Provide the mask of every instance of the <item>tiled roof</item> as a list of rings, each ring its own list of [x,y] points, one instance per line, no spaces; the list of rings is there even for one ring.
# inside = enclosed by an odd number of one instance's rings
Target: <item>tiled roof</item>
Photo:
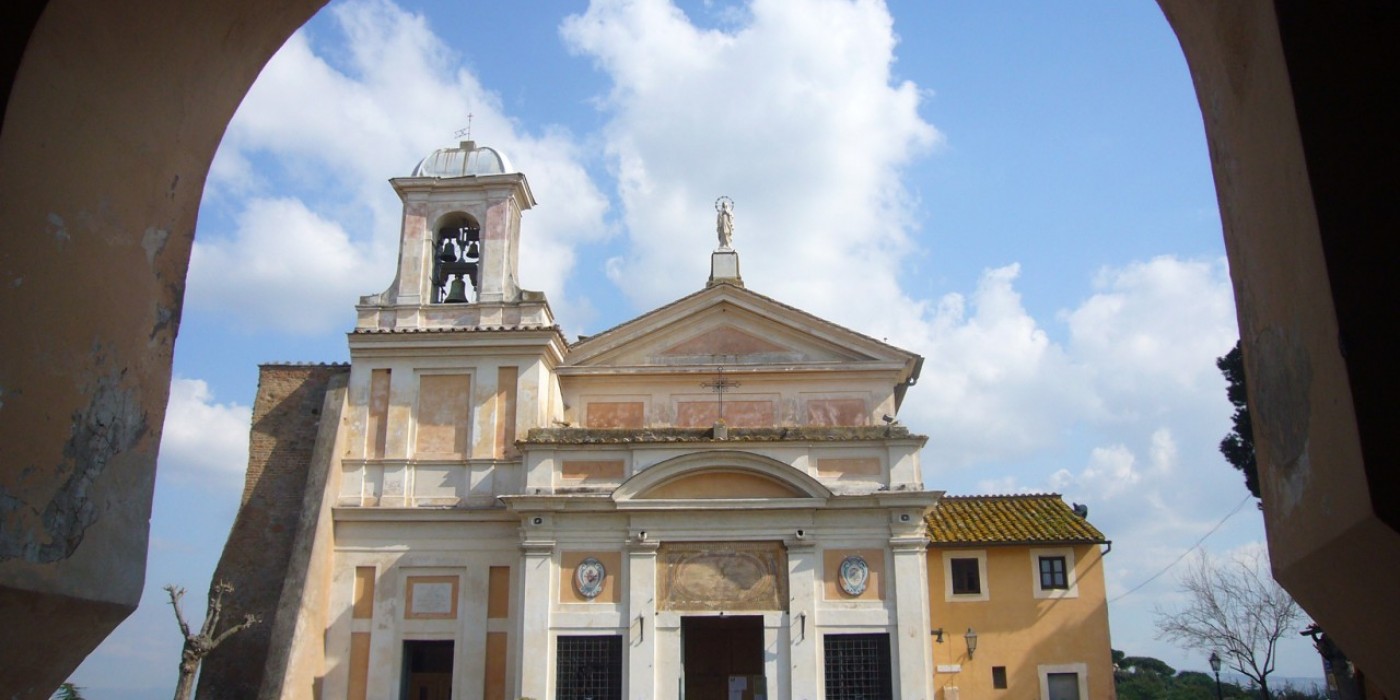
[[[933,545],[1103,543],[1107,541],[1103,534],[1085,519],[1077,515],[1059,494],[1031,494],[991,496],[945,496],[925,519]]]
[[[529,430],[525,439],[517,441],[522,444],[600,444],[706,442],[714,440],[712,428],[668,428],[612,429],[567,427],[569,428],[536,428]],[[725,442],[825,441],[852,441],[898,439],[927,440],[925,436],[913,434],[904,426],[812,426],[749,428],[729,428]]]
[[[353,335],[380,334],[429,333],[469,333],[492,332],[525,332],[554,331],[562,337],[561,327],[556,324],[548,326],[538,325],[510,325],[463,327],[398,328],[357,328],[349,332]]]

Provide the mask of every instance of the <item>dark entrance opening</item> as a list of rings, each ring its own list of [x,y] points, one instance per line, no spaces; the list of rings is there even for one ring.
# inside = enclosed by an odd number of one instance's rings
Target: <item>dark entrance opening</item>
[[[753,700],[766,699],[766,680],[764,676],[764,633],[762,616],[695,616],[682,618],[684,700],[728,700],[732,697]],[[742,695],[730,695],[731,688],[742,691]]]
[[[454,650],[454,641],[436,641],[406,640],[403,645],[402,699],[407,700],[450,700],[452,696],[452,685]]]

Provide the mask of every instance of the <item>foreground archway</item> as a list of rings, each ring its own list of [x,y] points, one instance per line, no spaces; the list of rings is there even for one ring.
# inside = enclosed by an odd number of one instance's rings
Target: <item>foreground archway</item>
[[[325,0],[153,0],[124,4],[79,0],[18,0],[5,9],[12,53],[0,54],[0,79],[10,83],[0,146],[0,410],[0,612],[6,620],[0,640],[0,685],[19,697],[44,697],[133,609],[140,596],[154,470],[194,223],[208,166],[229,119],[266,60]],[[1391,696],[1400,695],[1400,672],[1387,663],[1400,652],[1391,630],[1400,619],[1400,604],[1391,593],[1400,563],[1400,515],[1388,497],[1399,484],[1400,441],[1391,436],[1395,306],[1388,275],[1400,213],[1389,201],[1399,189],[1393,169],[1394,80],[1400,18],[1384,6],[1317,9],[1302,2],[1213,3],[1202,0],[1160,0],[1189,61],[1206,124],[1251,383],[1271,549],[1279,579]]]
[[[45,697],[136,607],[142,591],[156,456],[170,381],[171,361],[196,217],[208,167],[231,116],[268,59],[326,0],[244,0],[191,3],[175,0],[111,3],[82,0],[19,0],[4,11],[7,38],[24,52],[0,56],[9,89],[0,141],[0,329],[0,575],[0,686],[8,697]]]

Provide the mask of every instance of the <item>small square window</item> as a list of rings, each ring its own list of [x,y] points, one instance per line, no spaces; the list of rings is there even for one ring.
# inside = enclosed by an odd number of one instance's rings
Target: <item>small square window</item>
[[[993,687],[996,689],[1007,689],[1007,682],[1006,667],[1002,666],[994,666],[992,669],[992,675]]]
[[[975,558],[953,558],[950,562],[952,585],[952,591],[954,595],[981,594],[981,589],[979,566],[979,560]]]
[[[1040,556],[1039,564],[1040,588],[1047,590],[1068,590],[1068,582],[1066,560],[1065,556]]]

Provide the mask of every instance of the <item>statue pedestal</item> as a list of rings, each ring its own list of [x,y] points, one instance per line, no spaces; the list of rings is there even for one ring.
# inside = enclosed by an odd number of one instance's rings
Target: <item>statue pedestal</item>
[[[722,283],[733,284],[740,287],[744,286],[740,274],[738,253],[731,249],[720,249],[712,252],[711,271],[707,287]]]

